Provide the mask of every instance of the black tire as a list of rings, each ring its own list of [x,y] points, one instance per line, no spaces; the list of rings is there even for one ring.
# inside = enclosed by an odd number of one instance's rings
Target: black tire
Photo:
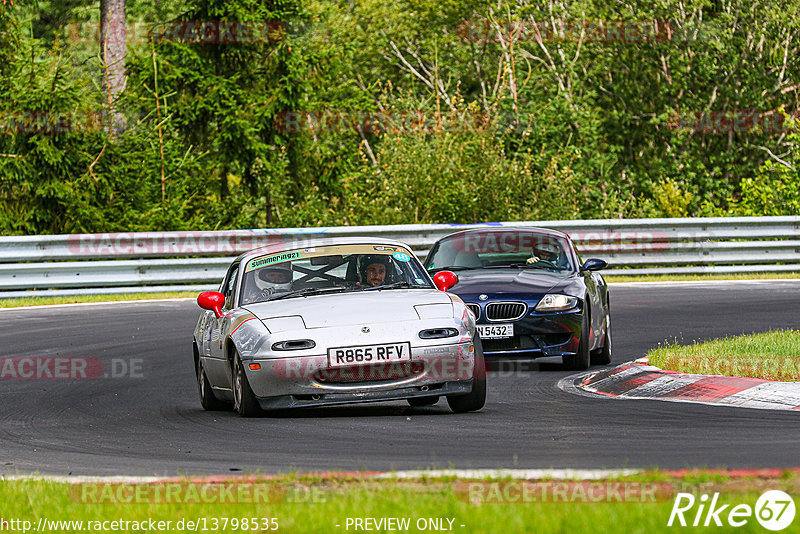
[[[241,361],[238,354],[235,353],[233,363],[233,382],[234,404],[234,411],[244,417],[256,417],[264,414],[250,386]]]
[[[202,361],[199,357],[196,360],[196,373],[198,388],[198,392],[200,397],[201,405],[206,411],[221,411],[230,409],[230,404],[216,398],[210,383],[205,373]]]
[[[581,328],[581,333],[576,354],[562,357],[564,366],[571,370],[586,370],[590,368],[591,358],[589,348],[589,338],[590,320],[588,308],[588,299],[587,302],[587,309],[584,311]]]
[[[478,411],[484,407],[486,398],[486,368],[480,339],[476,337],[475,350],[475,363],[472,380],[472,391],[465,395],[448,395],[446,398],[450,409],[455,413],[463,413],[473,411]]]
[[[610,312],[606,311],[606,327],[603,342],[603,346],[592,354],[591,360],[592,364],[605,365],[610,364],[612,360],[612,332]]]
[[[434,396],[432,397],[419,397],[411,398],[407,399],[408,404],[413,407],[419,407],[430,406],[436,404],[439,400],[439,396]]]

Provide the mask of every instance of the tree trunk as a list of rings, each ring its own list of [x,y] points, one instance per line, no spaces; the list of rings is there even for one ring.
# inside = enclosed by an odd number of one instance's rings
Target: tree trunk
[[[105,87],[108,94],[108,103],[110,108],[111,120],[108,126],[111,135],[121,134],[125,129],[126,123],[124,115],[118,106],[118,96],[124,90],[126,83],[125,65],[126,55],[126,0],[101,0],[101,52],[105,67],[104,78]]]

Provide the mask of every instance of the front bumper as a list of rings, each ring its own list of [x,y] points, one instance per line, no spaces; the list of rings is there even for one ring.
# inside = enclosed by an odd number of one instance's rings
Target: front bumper
[[[245,371],[249,384],[263,408],[272,409],[306,406],[315,406],[402,399],[416,397],[469,393],[474,372],[474,346],[470,342],[412,348],[410,361],[375,365],[363,365],[332,369],[328,367],[327,355],[258,359],[245,360]]]
[[[583,312],[578,311],[570,312],[546,314],[530,314],[518,320],[512,322],[514,326],[514,337],[504,339],[482,339],[484,355],[489,356],[521,357],[530,358],[572,355],[577,352],[581,331]],[[490,322],[480,321],[479,324],[498,324],[504,321],[498,321]]]
[[[376,402],[409,399],[409,398],[467,394],[472,391],[472,380],[447,382],[431,385],[426,385],[383,390],[322,393],[311,395],[283,395],[257,398],[262,409],[271,410],[340,405],[344,404]]]

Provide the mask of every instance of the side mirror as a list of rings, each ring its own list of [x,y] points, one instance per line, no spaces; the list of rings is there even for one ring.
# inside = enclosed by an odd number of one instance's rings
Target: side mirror
[[[218,318],[222,316],[222,308],[225,302],[225,297],[222,293],[215,291],[206,291],[197,296],[197,302],[200,307],[204,309],[213,311],[216,317]]]
[[[446,292],[455,285],[458,281],[458,277],[454,272],[445,270],[437,273],[433,278],[435,284],[437,288],[441,291]]]
[[[606,268],[608,266],[607,262],[601,259],[591,258],[587,259],[581,268],[581,271],[599,271]]]

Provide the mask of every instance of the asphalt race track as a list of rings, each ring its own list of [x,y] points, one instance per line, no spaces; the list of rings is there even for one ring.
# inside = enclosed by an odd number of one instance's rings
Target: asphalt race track
[[[190,346],[192,329],[200,311],[192,301],[176,301],[0,311],[0,357],[55,356],[100,358],[106,370],[127,376],[77,380],[0,379],[0,474],[22,474],[36,471],[56,475],[128,475],[231,474],[250,471],[275,472],[288,470],[458,468],[785,467],[800,465],[800,413],[650,401],[624,401],[571,395],[556,388],[558,380],[570,374],[557,363],[534,364],[529,370],[504,371],[490,374],[487,406],[479,413],[451,415],[444,400],[430,408],[412,408],[398,402],[296,412],[253,420],[242,419],[232,413],[204,412],[198,402]],[[614,364],[635,359],[660,342],[676,337],[686,343],[727,335],[800,326],[800,281],[611,286],[615,342]]]

